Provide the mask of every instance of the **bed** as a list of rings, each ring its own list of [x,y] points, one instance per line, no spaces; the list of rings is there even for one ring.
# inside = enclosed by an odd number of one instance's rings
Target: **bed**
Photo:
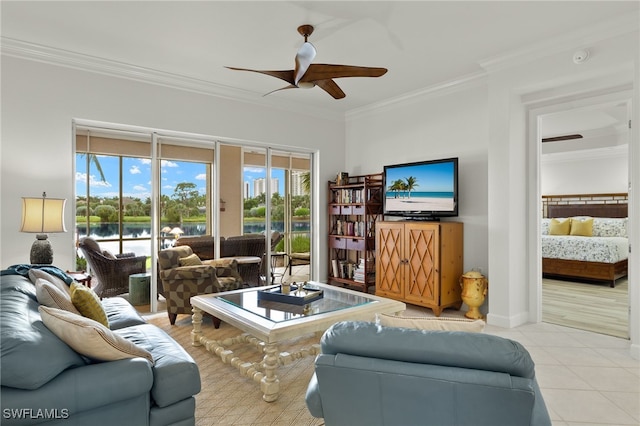
[[[551,205],[547,207],[548,218],[543,219],[542,228],[542,268],[543,276],[550,277],[557,277],[592,281],[607,282],[614,288],[616,280],[627,275],[628,256],[627,213],[627,204],[577,204],[575,205]],[[548,229],[551,218],[572,218],[575,217],[594,217],[593,236],[549,235]]]

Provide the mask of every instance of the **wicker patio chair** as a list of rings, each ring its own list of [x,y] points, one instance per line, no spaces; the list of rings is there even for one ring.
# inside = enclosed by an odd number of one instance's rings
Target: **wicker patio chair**
[[[96,285],[92,287],[96,293],[100,298],[117,296],[129,292],[129,276],[133,274],[142,273],[146,273],[146,256],[137,256],[133,253],[118,254],[114,255],[105,250],[101,250],[99,244],[93,239],[89,237],[85,237],[80,240],[79,245],[89,266],[97,281]]]

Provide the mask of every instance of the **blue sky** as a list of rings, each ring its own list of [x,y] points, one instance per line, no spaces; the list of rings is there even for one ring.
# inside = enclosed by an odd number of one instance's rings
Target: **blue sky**
[[[434,163],[426,165],[417,165],[394,168],[387,169],[386,186],[390,186],[393,181],[400,179],[404,180],[410,176],[415,176],[418,185],[414,190],[422,192],[449,192],[453,191],[453,163]]]
[[[205,193],[206,183],[206,170],[204,164],[179,161],[163,160],[161,164],[162,169],[161,173],[162,193],[171,197],[177,184],[184,182],[194,182],[201,193]],[[123,157],[123,192],[125,196],[139,198],[143,201],[151,195],[151,160],[145,159]],[[119,174],[118,158],[109,156],[99,156],[99,160],[105,175],[105,182],[101,180],[95,166],[91,165],[90,170],[91,194],[95,196],[108,197],[118,196]],[[79,196],[86,193],[87,174],[86,169],[86,157],[78,155],[76,165],[76,191]],[[265,176],[265,169],[247,168],[244,174],[245,182]],[[273,174],[279,181],[279,193],[284,193],[284,171],[280,169],[274,169]],[[220,177],[224,184],[224,176]],[[250,185],[250,192],[254,187]]]

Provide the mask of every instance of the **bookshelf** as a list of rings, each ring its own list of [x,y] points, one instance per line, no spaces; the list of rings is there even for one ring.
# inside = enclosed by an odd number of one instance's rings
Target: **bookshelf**
[[[355,176],[341,176],[340,181],[328,181],[328,223],[329,233],[328,238],[329,284],[351,288],[361,291],[366,292],[375,288],[375,223],[382,218],[382,203],[383,189],[382,174],[372,174]]]

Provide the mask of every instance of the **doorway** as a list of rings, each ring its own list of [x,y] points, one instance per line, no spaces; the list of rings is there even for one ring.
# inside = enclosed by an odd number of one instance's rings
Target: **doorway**
[[[586,201],[591,203],[628,202],[627,193],[630,179],[629,142],[630,137],[628,126],[631,96],[627,91],[565,103],[542,108],[535,113],[536,128],[537,178],[537,234],[537,291],[539,295],[539,320],[545,322],[629,339],[629,311],[628,276],[617,280],[614,289],[605,283],[570,278],[543,277],[541,264],[541,219],[547,215],[546,205],[542,200],[554,199],[569,204]]]

